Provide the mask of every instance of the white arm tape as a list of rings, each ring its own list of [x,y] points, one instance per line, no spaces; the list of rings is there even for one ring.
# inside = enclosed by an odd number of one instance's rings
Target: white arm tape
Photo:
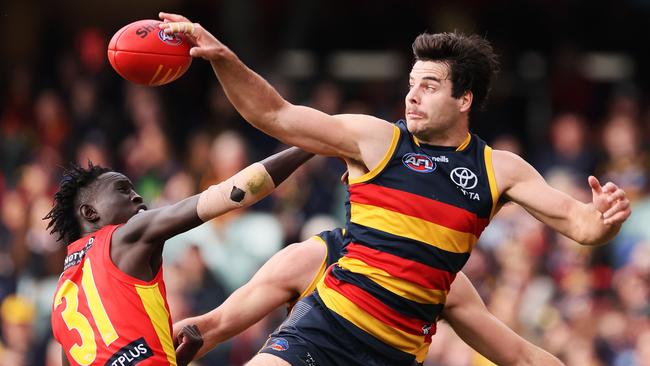
[[[200,194],[197,206],[197,214],[201,220],[207,221],[234,209],[249,206],[257,202],[268,195],[274,190],[275,186],[271,177],[261,163],[254,163],[241,171],[232,177],[216,185],[211,186]]]

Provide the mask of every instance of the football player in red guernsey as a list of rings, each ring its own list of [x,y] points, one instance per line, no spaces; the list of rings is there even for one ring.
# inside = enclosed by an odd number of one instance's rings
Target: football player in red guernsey
[[[162,271],[162,249],[166,240],[231,210],[251,205],[266,196],[298,167],[313,155],[296,148],[291,148],[252,165],[228,179],[178,203],[156,209],[148,210],[141,197],[136,193],[130,180],[124,175],[106,168],[89,164],[88,168],[73,167],[64,174],[54,199],[55,205],[45,218],[50,220],[48,228],[59,235],[59,240],[68,243],[68,252],[53,302],[52,325],[54,336],[63,346],[64,364],[120,366],[177,365],[188,363],[199,347],[180,345],[177,359],[171,334],[171,322]],[[188,328],[181,338],[196,343],[195,329]]]

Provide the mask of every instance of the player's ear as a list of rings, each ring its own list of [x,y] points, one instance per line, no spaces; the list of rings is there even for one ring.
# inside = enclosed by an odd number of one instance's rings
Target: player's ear
[[[93,206],[86,204],[82,204],[79,209],[79,213],[82,218],[89,222],[95,222],[99,220],[99,215],[95,208]]]
[[[459,108],[460,112],[462,113],[469,112],[470,109],[472,104],[473,98],[473,94],[471,90],[467,90],[458,98]]]

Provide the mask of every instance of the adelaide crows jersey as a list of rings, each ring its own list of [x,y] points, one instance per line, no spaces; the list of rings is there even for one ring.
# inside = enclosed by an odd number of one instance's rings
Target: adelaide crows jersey
[[[452,281],[466,262],[473,247],[495,211],[498,195],[492,164],[492,149],[477,136],[470,134],[459,148],[432,146],[421,143],[408,131],[405,122],[400,121],[395,124],[390,148],[379,165],[363,176],[349,181],[350,204],[349,221],[346,232],[346,247],[337,263],[329,267],[322,281],[317,285],[318,295],[336,319],[365,343],[394,359],[402,359],[411,356],[421,363],[426,355],[431,336],[436,332],[436,319],[442,310]]]
[[[112,261],[110,255],[110,245],[112,234],[119,226],[110,225],[103,228],[70,244],[53,303],[52,326],[54,336],[62,346],[71,365],[133,366],[162,365],[177,365],[171,334],[171,322],[163,278],[162,267],[153,280],[143,281],[132,277],[119,270]]]

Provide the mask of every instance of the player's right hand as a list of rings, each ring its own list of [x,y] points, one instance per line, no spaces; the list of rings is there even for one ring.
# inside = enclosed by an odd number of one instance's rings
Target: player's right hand
[[[176,351],[177,366],[185,366],[189,364],[203,345],[203,339],[201,333],[196,325],[187,325],[182,328],[176,339],[178,344]]]
[[[218,40],[211,33],[206,30],[198,23],[194,23],[182,15],[160,12],[159,17],[163,22],[159,26],[166,34],[181,33],[185,34],[195,46],[189,50],[192,57],[200,57],[210,61],[215,60],[230,50]]]

